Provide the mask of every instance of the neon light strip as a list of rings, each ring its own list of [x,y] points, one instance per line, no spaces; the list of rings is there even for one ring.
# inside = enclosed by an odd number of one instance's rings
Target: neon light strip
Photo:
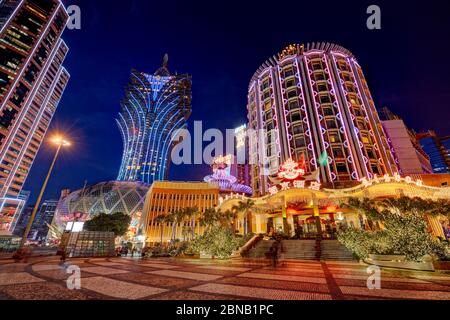
[[[160,166],[161,167],[162,165],[162,167],[159,172],[159,179],[163,181],[167,164],[169,160],[167,156],[169,148],[171,144],[171,142],[172,132],[181,130],[183,126],[179,127],[178,128],[179,124],[183,123],[185,119],[182,117],[173,125],[169,132],[166,136],[163,146],[162,153],[162,160]],[[181,112],[183,110],[178,110],[177,113]],[[170,139],[170,141],[167,140]],[[165,148],[166,150],[163,149]]]
[[[308,113],[306,107],[306,103],[304,95],[305,91],[301,79],[301,72],[298,60],[297,58],[295,61],[296,69],[297,67],[297,71],[296,78],[298,75],[298,79],[300,86],[301,92],[303,96],[302,102],[305,107],[305,109],[303,112],[307,121],[308,130],[310,134],[308,138],[310,143],[308,144],[313,144],[312,136],[312,132],[310,124],[308,117]],[[311,151],[313,155],[315,170],[317,170],[317,159],[315,154],[314,147]],[[312,164],[310,162],[308,158],[309,165],[308,163],[308,166]],[[302,134],[306,137],[307,137],[306,133]],[[301,107],[300,105],[300,111],[301,109],[302,105]],[[302,121],[303,123],[303,118]]]
[[[32,92],[30,93],[22,107],[19,118],[15,122],[14,126],[14,130],[11,130],[8,136],[7,144],[5,144],[0,152],[2,153],[0,160],[0,164],[3,161],[8,151],[15,139],[17,132],[23,123],[24,119],[29,113],[28,112],[48,73],[50,68],[54,62],[55,57],[58,52],[65,44],[59,39],[59,44],[56,45],[53,50],[42,71],[40,78],[35,85]],[[35,133],[31,130],[36,127],[36,123],[38,123],[45,109],[45,104],[38,110],[38,114],[36,116],[34,125],[31,126],[29,130],[29,137]],[[1,191],[2,196],[7,194],[10,183],[7,188],[3,187]],[[17,169],[17,165],[19,157],[16,157],[15,163],[13,164],[13,168],[16,168],[13,173],[12,175],[14,175]],[[21,148],[22,153],[26,143],[25,141]]]
[[[370,171],[368,167],[367,168],[368,162],[367,163],[364,161],[365,155],[364,157],[363,151],[361,147],[362,144],[360,140],[358,134],[360,133],[356,133],[355,128],[354,120],[350,118],[350,123],[353,128],[348,128],[352,131],[353,131],[356,137],[358,144],[359,150],[361,150],[361,154],[360,154],[364,163],[364,170],[366,171],[366,175],[368,176]],[[349,108],[348,105],[350,102],[347,97],[348,97],[348,93],[346,89],[344,87],[341,80],[342,80],[338,72],[339,79],[337,79],[341,88],[344,93],[345,101],[347,105],[345,106],[350,112],[353,116],[353,114]],[[336,70],[341,70],[337,68],[337,64],[336,57],[333,56],[333,60]],[[358,159],[354,159],[355,162]],[[355,149],[358,150],[358,148]]]
[[[7,26],[8,27],[10,23],[15,16],[18,11],[21,7],[24,1],[25,0],[21,0],[19,4],[18,4],[16,8],[12,13],[1,29],[0,32],[1,35],[5,30]]]
[[[357,82],[355,84],[359,91],[359,97],[361,100],[361,102],[364,107],[367,119],[368,117],[369,119],[369,109],[371,114],[375,123],[380,120],[376,118],[376,114],[373,114],[371,109],[370,111],[370,105],[366,106],[363,101],[361,92],[365,92],[363,93],[366,94],[365,91],[360,88],[358,81],[354,80]],[[378,130],[378,127],[373,128],[369,120],[369,124],[373,133],[378,135],[379,140],[383,143],[383,135],[386,137],[386,135],[383,129],[382,127],[383,132],[382,136]],[[393,169],[391,165],[391,159],[388,159],[389,155],[390,154],[386,154],[386,160],[388,160],[386,164],[384,160],[383,162],[385,169],[390,168],[393,173],[397,170],[397,167]],[[382,156],[382,150],[384,146],[379,144],[377,152],[379,156]],[[356,79],[360,79],[360,78],[359,74],[354,72],[353,67],[352,69],[352,73],[354,74],[354,78]],[[369,99],[374,105],[374,103],[373,99],[369,90],[368,91]],[[361,68],[358,63],[358,66],[362,74],[362,76],[367,85],[364,75]],[[352,61],[357,64],[355,60],[353,59]]]
[[[369,119],[369,111],[362,98],[362,91],[356,80],[357,78],[355,73],[350,62],[350,58],[347,58],[346,61],[350,67],[351,68],[351,72],[353,76],[354,81],[353,83],[358,90],[358,97],[361,101],[361,105],[364,107],[363,113],[364,111],[365,117],[365,118]],[[367,156],[367,151],[365,146],[358,137],[358,143],[363,146],[360,149],[366,153],[367,163],[365,164],[368,172],[369,178],[372,174],[372,169],[370,165],[370,161],[368,155]],[[370,129],[374,134],[375,136],[375,133],[379,134],[378,132],[374,131],[372,124],[368,120],[368,125]],[[373,149],[377,152],[378,156],[381,156],[380,150]],[[359,135],[361,135],[360,129],[358,127]],[[355,116],[355,120],[356,119],[355,115],[351,112],[353,116]],[[379,148],[381,147],[380,145]]]
[[[345,124],[343,110],[339,101],[337,97],[336,96],[338,92],[334,84],[333,78],[331,74],[331,69],[326,56],[325,58],[325,63],[327,68],[329,72],[329,78],[331,81],[332,90],[334,91],[334,98],[338,106],[338,109],[341,115],[341,120],[340,120],[342,127],[344,131],[345,138],[347,142],[349,151],[352,158],[353,163],[352,164],[354,168],[356,175],[358,181],[359,179],[359,175],[356,164],[357,159],[354,157],[348,136]],[[334,66],[336,70],[336,66],[334,65]],[[341,79],[336,79],[339,80]]]
[[[4,186],[5,193],[9,191],[10,186],[14,181],[15,175],[19,166],[23,160],[25,153],[29,150],[29,146],[32,139],[33,135],[36,132],[38,128],[47,105],[54,92],[55,88],[59,81],[63,70],[60,68],[53,81],[51,85],[50,90],[47,91],[47,95],[44,100],[42,106],[39,110],[39,112],[36,116],[34,123],[30,129],[30,133],[34,133],[32,134],[29,134],[26,140],[22,145],[20,154],[16,158],[14,165],[12,168],[7,180],[5,184],[6,188]],[[50,123],[46,127],[47,130]],[[43,139],[45,136],[46,130],[45,132]],[[46,74],[44,78],[48,75]]]
[[[278,80],[280,88],[280,92],[281,98],[284,123],[284,124],[286,131],[286,135],[289,158],[292,158],[292,154],[291,152],[289,135],[287,123],[287,119],[286,106],[287,101],[284,96],[283,91],[284,90],[286,91],[282,84],[281,77],[282,68],[278,65],[278,74],[279,72]],[[283,79],[285,79],[284,76]],[[281,145],[281,140],[280,143]]]
[[[13,83],[10,87],[9,93],[7,95],[4,99],[0,106],[0,110],[4,108],[5,105],[8,101],[18,82],[21,78],[26,68],[33,57],[39,45],[40,43],[41,45],[42,40],[47,33],[48,29],[52,26],[52,23],[55,17],[62,5],[61,1],[53,13],[50,19],[48,20],[47,25],[42,33],[36,42],[35,46],[31,53],[29,55],[26,61],[23,65],[22,69],[16,77],[15,81]],[[63,29],[59,35],[58,34],[58,39],[59,39],[61,35],[64,30]]]
[[[309,68],[308,64],[309,64],[308,58],[305,57],[305,62],[306,72],[309,82],[312,93],[312,96],[314,104],[313,109],[317,118],[320,132],[322,139],[319,139],[319,143],[322,144],[323,150],[326,151],[326,150],[325,146],[323,142],[325,141],[324,137],[324,133],[322,131],[322,127],[318,112],[318,110],[316,106],[316,103],[320,105],[321,107],[321,105],[316,99],[316,95],[314,95],[315,92],[313,86],[311,77],[309,72]],[[330,164],[328,164],[328,172],[330,180],[331,181],[333,181],[331,174],[331,171]]]

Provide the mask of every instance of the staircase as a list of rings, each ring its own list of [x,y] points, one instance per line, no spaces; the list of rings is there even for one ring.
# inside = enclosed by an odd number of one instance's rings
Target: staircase
[[[353,254],[344,246],[336,240],[324,240],[320,241],[312,240],[283,240],[282,244],[284,248],[284,259],[289,260],[331,260],[348,261],[353,260]],[[274,242],[274,240],[261,240],[251,249],[246,253],[245,257],[252,259],[265,259],[267,253]]]
[[[343,245],[337,240],[324,240],[320,242],[320,246],[321,254],[320,256],[322,260],[353,260],[353,255],[351,251],[350,251]]]
[[[285,251],[284,255],[284,259],[291,260],[317,260],[316,244],[316,240],[285,240],[281,242]]]
[[[275,241],[273,240],[262,240],[257,243],[255,247],[248,251],[246,258],[259,259],[264,259],[266,258],[265,254],[267,251],[268,253],[270,248]]]

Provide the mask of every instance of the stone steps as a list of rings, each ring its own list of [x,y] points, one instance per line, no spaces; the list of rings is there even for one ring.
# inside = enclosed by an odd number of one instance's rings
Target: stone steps
[[[340,260],[344,261],[353,260],[353,254],[336,240],[326,240],[320,241],[320,247],[318,247],[319,242],[312,240],[283,240],[282,244],[284,248],[284,259],[289,260]],[[265,259],[267,253],[274,242],[273,240],[260,240],[255,247],[249,251],[248,258],[259,259]]]

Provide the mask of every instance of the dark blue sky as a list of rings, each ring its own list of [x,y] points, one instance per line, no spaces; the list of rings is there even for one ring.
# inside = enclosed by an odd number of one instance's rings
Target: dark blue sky
[[[164,53],[169,53],[169,71],[192,74],[193,79],[193,112],[189,122],[202,119],[204,128],[233,128],[245,122],[247,86],[252,75],[264,61],[290,43],[333,42],[342,45],[354,53],[363,68],[377,106],[387,106],[404,118],[408,125],[418,130],[433,129],[444,136],[450,134],[449,115],[450,88],[448,55],[450,51],[450,5],[448,0],[421,1],[415,4],[410,1],[269,1],[177,1],[131,0],[127,1],[95,0],[64,1],[66,5],[78,4],[82,12],[82,30],[66,30],[64,38],[71,49],[64,65],[72,75],[49,131],[59,130],[68,133],[74,146],[61,154],[44,198],[57,198],[62,188],[78,189],[87,180],[89,184],[115,179],[121,162],[122,144],[115,120],[131,68],[153,73],[161,64]],[[24,189],[32,191],[32,199],[36,198],[53,154],[52,148],[46,143],[40,150]],[[174,180],[200,180],[210,170],[206,167],[171,167],[170,178]],[[366,28],[366,8],[371,4],[379,4],[382,12],[382,30],[371,31]]]

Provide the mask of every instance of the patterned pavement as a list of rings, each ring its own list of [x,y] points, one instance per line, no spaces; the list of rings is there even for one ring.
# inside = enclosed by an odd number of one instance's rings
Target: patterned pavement
[[[10,260],[0,260],[0,299],[54,299],[71,300],[110,299],[203,300],[266,299],[275,300],[308,300],[385,299],[417,299],[450,300],[450,274],[440,273],[403,271],[386,269],[381,272],[381,290],[371,290],[367,288],[367,266],[353,262],[323,261],[302,261],[290,262],[276,268],[269,267],[266,262],[259,262],[236,259],[228,261],[166,258],[157,259],[119,258],[102,259],[71,259],[62,266],[56,257],[30,259],[29,263],[15,263]],[[67,288],[68,266],[77,266],[81,272],[81,290],[71,290]]]

